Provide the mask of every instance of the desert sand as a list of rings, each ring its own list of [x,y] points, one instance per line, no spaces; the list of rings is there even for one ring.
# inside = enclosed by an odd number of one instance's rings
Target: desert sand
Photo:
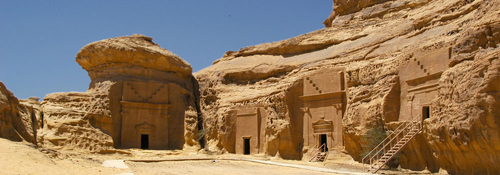
[[[353,174],[363,174],[362,169],[362,165],[352,160],[345,159],[337,161],[321,162],[313,162],[286,160],[275,157],[266,157],[263,155],[243,155],[229,154],[215,155],[207,153],[201,153],[187,152],[179,150],[156,150],[124,149],[112,154],[93,154],[76,151],[59,151],[43,148],[37,148],[32,144],[25,142],[16,142],[4,139],[0,139],[0,160],[1,165],[0,174],[70,174],[74,175],[87,174],[128,174],[132,173],[137,175],[144,174],[256,174],[260,173],[271,174],[344,174],[346,173],[332,173],[310,170],[299,168],[274,165],[259,163],[245,160],[267,161],[278,163],[305,166],[312,168],[320,168],[343,172],[349,172]],[[107,160],[123,160],[129,168],[124,168],[104,167],[103,162]]]

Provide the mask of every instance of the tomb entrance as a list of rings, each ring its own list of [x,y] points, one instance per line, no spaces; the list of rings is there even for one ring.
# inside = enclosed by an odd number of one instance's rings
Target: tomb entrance
[[[432,117],[432,100],[436,98],[438,94],[439,84],[439,80],[442,74],[448,67],[450,55],[449,48],[441,48],[436,50],[415,52],[414,57],[409,59],[408,61],[399,71],[401,86],[401,104],[399,121],[405,120],[411,116],[421,116],[421,120]]]
[[[141,149],[149,149],[149,135],[147,134],[141,134]]]
[[[122,123],[121,128],[122,134],[121,141],[122,147],[153,149],[159,149],[168,147],[168,129],[169,124],[168,120],[169,116],[168,91],[168,84],[154,81],[147,81],[130,80],[126,81],[123,81],[123,88],[122,101],[120,101],[122,108]]]
[[[342,147],[343,145],[342,119],[345,108],[345,95],[344,74],[343,70],[332,70],[330,71],[321,73],[311,76],[305,77],[303,80],[303,96],[299,97],[302,100],[304,107],[301,108],[304,114],[303,125],[303,131],[304,147],[319,147],[325,143],[326,151],[330,148]]]
[[[225,146],[226,150],[231,153],[242,154],[253,154],[264,153],[265,131],[267,114],[265,110],[262,106],[254,105],[249,105],[247,106],[234,107],[229,113],[228,123],[233,123],[230,133],[225,141],[226,145]]]
[[[244,153],[245,155],[249,155],[250,153],[251,148],[250,147],[250,138],[245,138],[243,139],[244,141]]]
[[[196,95],[198,90],[198,84],[192,74],[192,67],[178,56],[154,43],[152,38],[143,35],[135,34],[133,35],[102,40],[88,44],[82,48],[76,56],[76,60],[88,73],[91,79],[89,89],[96,92],[87,108],[92,115],[91,125],[112,137],[114,148],[178,149],[182,149],[186,146],[196,146],[196,136],[198,131],[195,126],[201,119],[197,106]],[[190,118],[186,118],[186,112],[190,113]]]

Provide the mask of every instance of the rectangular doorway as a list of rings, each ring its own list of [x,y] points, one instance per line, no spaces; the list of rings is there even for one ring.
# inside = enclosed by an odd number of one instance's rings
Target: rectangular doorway
[[[428,106],[423,106],[422,111],[422,120],[424,120],[428,118],[430,118],[430,107]]]
[[[149,149],[149,135],[147,134],[141,134],[141,149]]]
[[[326,153],[328,150],[327,135],[328,134],[321,134],[320,137],[320,145],[321,147],[324,143],[324,149]]]
[[[245,155],[249,155],[250,153],[250,138],[246,138],[245,140],[244,138],[244,153]]]

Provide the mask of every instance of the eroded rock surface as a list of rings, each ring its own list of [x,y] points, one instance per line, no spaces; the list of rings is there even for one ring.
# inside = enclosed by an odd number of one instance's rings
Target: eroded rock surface
[[[15,141],[20,141],[25,140],[32,143],[36,144],[36,137],[37,129],[41,120],[40,104],[37,97],[33,97],[27,100],[21,100],[17,99],[12,92],[11,93],[1,81],[0,83],[0,137]]]
[[[113,141],[110,135],[97,128],[100,126],[95,124],[94,118],[99,117],[108,117],[106,104],[99,101],[100,97],[103,93],[96,92],[96,89],[91,89],[86,92],[53,93],[47,95],[42,103],[42,110],[44,114],[43,127],[39,141],[44,147],[70,150],[87,151],[99,153],[114,152]],[[99,88],[100,90],[105,89]]]
[[[76,60],[89,74],[92,81],[87,92],[54,93],[46,96],[43,103],[44,121],[44,130],[41,140],[44,144],[58,148],[87,150],[94,152],[110,152],[117,148],[169,149],[200,148],[198,130],[199,115],[197,101],[197,83],[191,74],[192,69],[190,65],[176,55],[152,42],[152,38],[136,34],[131,36],[120,37],[94,42],[84,46],[76,56]]]
[[[308,108],[318,108],[325,104],[306,106],[302,98],[337,98],[322,94],[321,85],[311,82],[320,94],[313,97],[304,97],[306,77],[314,77],[326,70],[343,69],[345,89],[339,92],[345,94],[345,101],[339,107],[342,117],[343,147],[333,148],[347,153],[357,160],[361,160],[364,155],[405,119],[412,116],[423,117],[424,129],[402,152],[390,165],[417,170],[429,169],[432,173],[443,169],[453,174],[486,173],[500,173],[493,165],[499,163],[497,119],[500,115],[497,110],[498,100],[498,43],[500,2],[491,0],[475,0],[471,1],[453,0],[430,0],[354,1],[334,1],[334,11],[325,22],[326,28],[282,41],[262,44],[228,52],[211,66],[194,74],[200,83],[201,103],[207,135],[207,147],[215,151],[234,151],[231,139],[245,139],[250,137],[236,138],[232,111],[251,106],[262,106],[266,113],[265,135],[263,152],[269,155],[292,159],[300,159],[307,156],[311,146],[304,145],[306,127],[317,127],[304,125],[307,115],[323,115],[327,123],[327,114],[319,112],[307,114]],[[334,143],[334,135],[328,135],[326,144]],[[319,139],[323,131],[317,130]]]
[[[166,72],[171,72],[180,74],[182,76],[190,76],[192,72],[192,69],[190,65],[178,56],[154,43],[152,38],[137,34],[130,36],[120,37],[98,41],[89,44],[82,48],[77,55],[76,61],[81,65],[83,69],[87,70],[92,80],[103,78],[102,76],[109,75],[113,73],[116,73],[120,75],[126,72],[119,70],[125,68],[131,69],[126,73],[133,74],[138,74],[135,72],[131,72],[137,69],[151,69]]]

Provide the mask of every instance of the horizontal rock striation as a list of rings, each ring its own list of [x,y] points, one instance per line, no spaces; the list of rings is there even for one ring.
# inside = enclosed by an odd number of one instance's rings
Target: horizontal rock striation
[[[98,128],[102,126],[96,124],[96,120],[110,117],[110,113],[109,106],[102,101],[107,99],[105,93],[107,89],[97,86],[99,88],[91,89],[86,92],[53,93],[47,95],[42,103],[42,110],[44,114],[44,124],[40,133],[39,142],[45,147],[57,149],[85,151],[97,153],[105,153],[114,152],[113,141],[108,131],[103,131]]]

